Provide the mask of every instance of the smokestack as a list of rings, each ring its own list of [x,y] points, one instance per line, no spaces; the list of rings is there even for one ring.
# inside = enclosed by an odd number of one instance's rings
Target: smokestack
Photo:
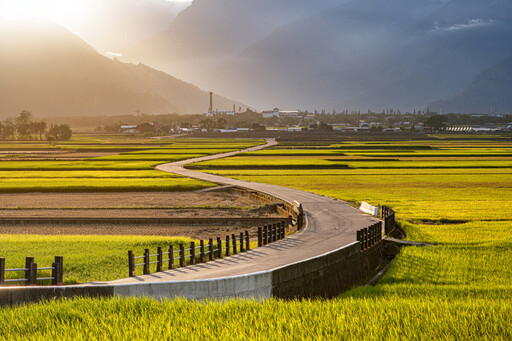
[[[213,92],[210,92],[210,102],[209,113],[213,113]]]

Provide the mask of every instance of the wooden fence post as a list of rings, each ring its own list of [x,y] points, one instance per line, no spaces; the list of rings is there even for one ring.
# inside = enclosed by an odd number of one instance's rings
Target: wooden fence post
[[[237,247],[236,238],[235,234],[232,234],[233,251],[233,255],[236,255],[237,253]]]
[[[130,251],[132,250],[128,251],[128,257],[129,273],[129,277],[135,277],[135,266],[134,255],[132,251]],[[52,277],[57,277],[55,276],[57,275],[53,276],[54,275],[52,273]],[[58,271],[55,271],[55,275],[57,272]],[[53,263],[56,264],[58,263]],[[53,271],[51,272],[53,273]],[[53,268],[53,265],[52,266]]]
[[[161,247],[157,247],[157,272],[162,272],[163,270],[163,252]]]
[[[143,271],[144,275],[149,274],[150,274],[150,257],[149,249],[145,249],[144,256],[144,262]]]
[[[244,234],[242,231],[240,234],[240,253],[245,252],[244,241]]]
[[[170,270],[174,269],[174,249],[173,245],[170,245],[169,248],[168,253],[169,251],[169,260],[168,269]]]
[[[57,274],[57,285],[63,285],[63,256],[55,256],[55,262],[59,264]]]
[[[250,243],[249,232],[247,231],[245,231],[246,247],[246,251],[249,251],[250,249]]]
[[[258,227],[258,247],[264,246],[263,245],[263,234],[262,227]]]
[[[205,253],[204,240],[200,240],[200,261],[201,263],[205,263],[206,261]]]
[[[229,235],[227,236],[226,237],[226,256],[230,256],[230,239]]]
[[[211,238],[209,238],[209,261],[213,261],[215,257],[214,256],[214,248],[213,239]]]
[[[5,258],[1,257],[3,258],[0,258],[0,286],[4,285],[5,277]]]
[[[185,252],[184,245],[182,244],[178,245],[180,246],[180,267],[185,267]]]
[[[52,280],[52,285],[55,286],[57,285],[57,274],[58,266],[59,266],[57,262],[53,262],[52,265],[52,272],[51,270],[52,276],[51,274]],[[130,277],[132,277],[131,275]]]
[[[30,279],[29,284],[29,285],[34,286],[38,285],[37,284],[37,263],[33,262],[35,263],[31,263]]]
[[[25,283],[27,286],[30,285],[31,275],[32,264],[34,261],[34,257],[26,257],[25,269]]]
[[[194,243],[193,240],[190,244],[190,265],[195,265],[196,263],[195,241]]]
[[[220,260],[223,256],[222,243],[222,241],[220,237],[217,237],[218,253],[218,257]]]

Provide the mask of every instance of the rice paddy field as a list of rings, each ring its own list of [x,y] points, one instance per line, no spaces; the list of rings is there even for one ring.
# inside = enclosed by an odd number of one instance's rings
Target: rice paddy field
[[[158,301],[146,299],[84,299],[64,300],[0,310],[0,339],[131,339],[168,338],[197,340],[206,338],[275,340],[280,339],[328,340],[333,339],[362,340],[512,340],[512,334],[512,198],[512,136],[481,136],[475,141],[472,136],[445,135],[437,136],[438,140],[387,142],[287,142],[269,150],[193,165],[195,169],[240,179],[287,186],[326,195],[358,204],[362,201],[393,207],[409,240],[435,245],[431,247],[404,247],[383,278],[373,287],[359,286],[333,300],[269,301],[236,300],[220,302]],[[152,171],[146,169],[130,170],[107,170],[137,177],[151,176]],[[81,179],[79,173],[94,181],[117,178],[90,177],[97,172],[83,169],[70,172],[74,178]],[[34,173],[32,179],[44,179],[50,170],[23,170]],[[125,248],[134,241],[121,238],[117,242]],[[228,142],[219,143],[219,149],[228,149]],[[73,242],[62,238],[63,245]],[[151,242],[144,239],[139,247]],[[11,172],[0,171],[5,176]]]

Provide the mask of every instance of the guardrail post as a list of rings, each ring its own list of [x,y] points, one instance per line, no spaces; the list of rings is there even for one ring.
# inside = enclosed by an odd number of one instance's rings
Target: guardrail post
[[[272,243],[272,232],[271,232],[272,230],[271,225],[267,225],[267,244]]]
[[[262,227],[258,227],[258,247],[264,246],[263,245],[263,234]]]
[[[201,263],[205,263],[206,261],[205,253],[204,240],[200,240],[200,261]]]
[[[55,256],[55,262],[59,264],[57,274],[57,285],[63,285],[63,256]]]
[[[361,234],[361,230],[357,230],[356,235],[356,241],[359,241],[361,244],[360,243],[360,248],[362,251],[362,247]]]
[[[184,245],[182,244],[178,245],[180,246],[180,267],[185,267],[185,252]]]
[[[150,257],[150,253],[149,249],[145,249],[144,256],[144,260],[143,273],[144,275],[149,274],[150,274]]]
[[[228,234],[226,237],[226,256],[230,256],[231,251],[230,250],[230,238]]]
[[[37,284],[37,263],[33,262],[35,263],[31,263],[30,279],[29,284],[31,286],[36,286]]]
[[[168,269],[170,270],[174,269],[174,249],[173,245],[170,245],[169,248],[168,253],[169,251],[169,260]]]
[[[250,249],[250,243],[249,232],[247,231],[245,231],[246,247],[246,251],[249,251]]]
[[[208,251],[209,257],[209,261],[213,261],[215,257],[214,254],[214,246],[213,239],[211,238],[209,238],[209,253]]]
[[[31,266],[34,261],[34,257],[26,257],[25,269],[25,283],[26,285],[30,285],[31,273],[32,266]]]
[[[53,262],[52,265],[51,278],[52,276],[52,285],[55,286],[57,285],[57,274],[58,264],[57,262]]]
[[[267,226],[263,226],[262,230],[263,229],[262,237],[263,239],[263,245],[266,245],[268,241],[267,238]]]
[[[285,233],[286,223],[284,220],[281,224],[281,239],[284,239],[285,237]]]
[[[236,238],[235,234],[232,234],[233,251],[233,255],[236,255],[237,253],[237,245]]]
[[[222,241],[220,237],[217,237],[218,253],[218,257],[220,260],[223,256],[222,243]]]
[[[240,234],[240,251],[241,253],[245,252],[244,241],[244,234],[242,231]]]
[[[162,272],[163,270],[163,252],[161,247],[158,247],[157,250],[157,272]]]
[[[5,277],[5,258],[1,257],[3,258],[0,258],[0,286],[4,285]]]
[[[130,251],[132,250],[128,251],[128,259],[129,273],[129,277],[135,277],[135,264],[134,255],[132,251]],[[52,277],[57,277],[55,276],[57,275],[53,276],[53,270],[52,273]],[[57,273],[55,270],[55,274]],[[56,264],[55,262],[54,264]],[[52,266],[53,268],[53,265]]]
[[[195,265],[196,264],[196,260],[195,255],[196,257],[195,248],[195,242],[191,242],[190,245],[190,263],[191,265]]]

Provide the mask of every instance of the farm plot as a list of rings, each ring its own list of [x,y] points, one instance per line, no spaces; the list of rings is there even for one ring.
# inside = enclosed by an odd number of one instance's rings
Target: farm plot
[[[412,150],[427,150],[431,154],[440,148],[512,148],[509,141],[480,140],[474,143],[463,138],[455,140],[339,144],[335,142],[301,144],[300,149],[316,148],[316,156],[326,156],[309,160],[303,151],[298,152],[296,161],[290,158],[295,152],[285,150],[281,156],[271,152],[233,158],[199,165],[205,171],[246,180],[288,186],[358,203],[363,200],[376,204],[389,205],[396,210],[409,239],[434,244],[428,248],[413,247],[402,249],[387,273],[375,287],[357,287],[334,300],[266,301],[193,302],[178,300],[159,302],[145,299],[73,300],[0,310],[0,317],[10,322],[0,326],[0,335],[10,338],[30,336],[35,338],[164,338],[170,335],[176,338],[287,339],[337,339],[358,340],[437,339],[512,340],[512,288],[508,279],[512,277],[512,267],[508,261],[512,256],[511,213],[512,161],[481,160],[484,156],[471,157],[471,161],[449,160],[450,155],[438,155],[438,160],[401,160],[401,155]],[[332,147],[343,153],[372,149],[383,154],[393,150],[388,157],[398,161],[365,161],[346,163],[349,168],[329,168]],[[267,163],[273,166],[261,171]],[[459,155],[470,152],[458,150]]]

